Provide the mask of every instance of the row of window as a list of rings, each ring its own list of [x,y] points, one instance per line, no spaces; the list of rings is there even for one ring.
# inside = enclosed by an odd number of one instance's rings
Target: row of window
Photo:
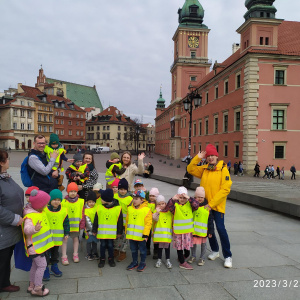
[[[40,106],[39,104],[38,109],[38,110],[51,111],[53,111],[53,107],[51,106]]]
[[[60,129],[62,130],[56,129],[55,132],[57,135],[64,135],[64,130]],[[81,136],[85,135],[83,133],[83,131],[79,131],[78,129],[76,132],[76,136]],[[68,130],[68,135],[71,136],[73,135],[73,131],[72,130]]]
[[[98,129],[96,130],[98,131],[100,130],[100,126],[88,126],[88,131],[94,131],[94,127]],[[110,125],[103,125],[102,128],[104,130],[110,130]],[[118,131],[121,131],[121,126],[118,126]],[[127,132],[127,128],[126,126],[123,127],[125,132],[126,130]],[[133,131],[133,127],[130,127],[130,131]]]
[[[27,124],[27,129],[26,129],[26,125],[25,123],[21,123],[20,125],[20,129],[22,130],[33,130],[32,128],[32,124],[30,123]],[[13,123],[13,128],[14,130],[18,130],[18,125],[17,123]]]
[[[64,120],[60,119],[56,119],[55,122],[55,124],[62,124],[60,125],[64,124]],[[83,126],[83,122],[78,122],[77,120],[76,125],[77,126]],[[68,122],[68,125],[73,125],[73,123],[70,119]]]
[[[27,112],[27,116],[28,118],[32,118],[32,111],[21,109],[20,110],[20,117],[26,117],[26,110]],[[19,113],[19,109],[13,109],[13,116],[17,117],[19,116],[18,111]]]
[[[38,117],[38,121],[51,122],[53,121],[53,115],[44,114],[40,114],[39,112]]]
[[[64,116],[64,112],[60,112],[56,111],[55,114],[57,116]],[[80,118],[78,117],[83,118],[84,118],[83,115],[84,114],[76,114],[76,118]],[[72,114],[73,113],[68,113],[68,117],[73,117]]]
[[[26,106],[26,104],[30,107],[32,107],[32,102],[30,101],[26,102],[28,101],[25,101],[21,100],[20,103],[22,106]]]

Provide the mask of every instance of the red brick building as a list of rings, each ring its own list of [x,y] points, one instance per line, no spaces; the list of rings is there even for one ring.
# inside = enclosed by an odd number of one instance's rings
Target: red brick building
[[[174,63],[172,69],[172,100],[169,106],[165,108],[164,101],[158,100],[156,111],[156,153],[168,155],[176,159],[188,155],[188,145],[189,115],[183,108],[183,104],[188,92],[188,87],[191,83],[202,97],[202,105],[193,110],[191,154],[195,155],[209,143],[213,144],[218,148],[220,159],[227,161],[243,161],[245,169],[252,171],[257,160],[263,169],[266,164],[271,164],[289,169],[291,165],[296,163],[296,153],[298,149],[300,136],[300,121],[298,114],[300,107],[300,23],[276,19],[276,9],[273,5],[274,0],[265,1],[253,0],[247,0],[245,4],[248,10],[244,16],[245,22],[236,30],[240,35],[240,48],[222,63],[215,62],[212,71],[208,73],[207,48],[207,38],[208,30],[202,24],[204,13],[201,3],[187,0],[179,13],[179,26],[174,37],[175,51]],[[176,68],[180,70],[181,76],[175,74]],[[195,66],[191,67],[194,62]]]

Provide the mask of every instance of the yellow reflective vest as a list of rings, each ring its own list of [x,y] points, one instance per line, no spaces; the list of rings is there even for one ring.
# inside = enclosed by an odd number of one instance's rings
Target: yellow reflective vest
[[[169,212],[160,212],[159,214],[159,218],[158,222],[154,225],[153,232],[153,242],[158,242],[171,243],[172,239],[172,233],[173,217],[172,213],[168,211]]]
[[[132,201],[132,196],[128,196],[123,198],[119,196],[118,192],[117,194],[114,195],[114,198],[118,200],[120,205],[122,209],[123,219],[123,224],[125,227],[127,214],[128,208],[128,204],[129,206]]]
[[[69,166],[71,169],[79,173],[84,174],[85,170],[87,166],[87,164],[82,165],[77,169],[73,164]],[[80,179],[81,182],[85,182],[88,178],[89,177],[84,177],[86,178]]]
[[[117,225],[118,221],[121,211],[121,206],[115,206],[111,208],[107,208],[102,205],[101,205],[97,207],[98,221],[97,239],[116,239],[117,235]]]
[[[28,214],[24,217],[24,221],[26,219],[31,219],[34,226],[36,225],[38,221],[40,221],[42,226],[39,232],[36,233],[31,236],[32,247],[37,254],[41,254],[45,252],[54,246],[53,238],[50,226],[49,221],[45,212],[44,211],[40,213],[32,213]],[[24,230],[24,223],[23,221],[22,227],[24,240],[25,248],[26,255],[29,256],[28,251],[26,245],[26,240]]]
[[[64,221],[68,214],[66,208],[62,207],[61,207],[60,211],[50,211],[47,206],[44,210],[47,216],[53,236],[53,241],[55,246],[61,246],[63,242],[64,234],[64,230],[63,225]]]
[[[121,176],[117,175],[114,177],[112,173],[112,168],[113,170],[114,166],[118,166],[120,170],[122,168],[122,164],[120,163],[116,163],[118,164],[112,164],[106,171],[105,175],[105,179],[108,185],[111,185],[113,181],[117,178],[121,178],[119,177]]]
[[[82,218],[82,212],[84,204],[84,199],[80,198],[77,198],[79,199],[75,202],[70,202],[64,198],[62,202],[61,201],[61,206],[67,209],[69,219],[70,227],[70,232],[79,232],[79,224]]]
[[[179,234],[192,233],[194,230],[193,225],[194,225],[193,221],[193,217],[192,208],[190,203],[189,201],[182,205],[178,203],[175,203],[175,211],[174,216],[173,229],[175,234]]]
[[[150,209],[153,214],[155,210],[155,203],[150,203],[149,201],[148,206]]]
[[[54,149],[46,145],[44,150],[45,154],[46,152],[47,160],[50,161],[50,155],[55,149],[58,153],[58,155],[55,161],[55,163],[53,167],[52,168],[53,170],[57,170],[60,166],[61,163],[60,158],[63,153],[66,153],[66,150],[63,148]],[[61,171],[65,171],[64,170],[61,166]]]
[[[194,230],[193,235],[196,235],[202,237],[206,237],[207,235],[208,225],[209,210],[208,210],[203,207],[199,207],[196,211],[193,212],[194,222]]]
[[[151,210],[147,206],[137,209],[136,210],[133,206],[129,206],[128,209],[128,218],[126,235],[126,239],[139,241],[143,241],[144,240],[143,235],[143,233],[145,225],[145,218],[149,212]]]

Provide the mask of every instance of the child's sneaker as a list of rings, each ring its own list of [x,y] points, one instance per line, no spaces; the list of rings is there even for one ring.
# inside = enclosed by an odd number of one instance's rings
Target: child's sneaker
[[[187,263],[188,262],[190,264],[192,264],[196,259],[196,257],[192,256],[188,259]]]
[[[33,290],[31,291],[31,295],[37,296],[41,296],[41,297],[45,296],[49,294],[49,289],[45,288],[45,286],[43,285],[41,286],[35,286]]]
[[[110,259],[108,259],[109,266],[111,267],[115,267],[116,265],[114,261],[114,258]]]
[[[93,260],[93,256],[94,255],[91,254],[87,255],[87,259],[88,261],[92,261]]]
[[[50,276],[49,267],[47,266],[44,272],[43,279],[43,281],[49,281],[50,280]]]
[[[99,260],[99,256],[97,252],[96,254],[93,254],[93,259],[95,260]]]
[[[201,258],[199,259],[197,264],[199,265],[197,266],[203,266],[205,262],[204,259]]]
[[[98,268],[103,268],[105,264],[105,259],[100,259],[100,261],[98,265]]]
[[[139,272],[143,272],[146,267],[146,263],[142,262],[141,261],[138,267],[137,268],[138,273]]]
[[[51,270],[50,274],[55,276],[56,277],[61,277],[62,275],[62,273],[59,269],[57,264],[52,264],[51,269]]]
[[[166,267],[169,269],[173,268],[172,267],[172,262],[171,264],[170,259],[167,259],[166,262]]]
[[[73,254],[73,259],[74,263],[78,263],[79,262],[79,258],[78,254],[74,255],[76,254]]]
[[[69,265],[69,262],[67,257],[63,257],[61,258],[62,262],[62,265],[66,266]]]
[[[161,259],[158,259],[155,265],[156,268],[160,268],[162,263]]]
[[[189,264],[187,262],[183,262],[185,263],[179,265],[180,268],[188,270],[193,270],[193,267]]]
[[[131,270],[130,271],[138,267],[138,262],[131,262],[130,265],[127,266],[127,270]]]

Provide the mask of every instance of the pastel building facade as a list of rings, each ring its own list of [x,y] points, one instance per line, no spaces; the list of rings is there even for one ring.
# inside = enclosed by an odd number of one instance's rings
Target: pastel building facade
[[[244,16],[245,22],[236,30],[240,35],[240,47],[235,46],[233,54],[221,63],[215,62],[211,72],[205,67],[210,62],[200,63],[194,68],[202,71],[192,73],[189,63],[181,65],[182,74],[188,74],[182,82],[181,92],[172,96],[171,104],[167,107],[161,99],[157,100],[156,117],[156,153],[166,155],[176,159],[186,156],[188,152],[189,114],[183,109],[183,104],[188,92],[187,87],[191,84],[202,97],[202,105],[192,111],[192,124],[191,155],[193,156],[205,148],[208,143],[214,144],[218,150],[220,159],[227,161],[242,161],[247,171],[252,171],[257,160],[263,169],[268,164],[283,167],[289,170],[290,166],[297,163],[296,151],[300,144],[300,119],[298,115],[300,108],[300,23],[276,19],[276,9],[273,5],[273,0],[267,1],[249,0],[244,3],[248,10]],[[190,7],[186,12],[187,18],[196,19],[203,22],[203,8],[199,2],[186,0],[183,8]],[[207,45],[205,39],[199,38],[199,45],[193,43],[191,53],[195,48],[197,60],[199,48],[206,49],[202,53],[206,54]],[[186,23],[190,28],[189,35],[192,31],[194,24]],[[189,37],[183,41],[189,48]],[[187,48],[183,49],[178,55],[183,55]],[[203,54],[199,54],[199,60],[203,60]],[[187,79],[189,75],[191,80],[196,78],[196,82]],[[193,14],[192,6],[197,15]],[[181,22],[177,31],[182,27]],[[174,77],[171,82],[174,86]]]

